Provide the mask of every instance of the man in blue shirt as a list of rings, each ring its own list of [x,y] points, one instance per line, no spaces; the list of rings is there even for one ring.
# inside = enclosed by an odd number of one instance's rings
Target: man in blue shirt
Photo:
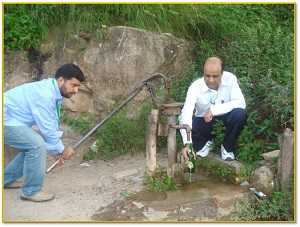
[[[4,188],[11,188],[22,187],[15,180],[24,177],[22,188],[21,199],[37,202],[53,200],[54,194],[48,193],[42,190],[42,187],[45,174],[47,150],[51,154],[59,158],[61,163],[68,159],[73,155],[74,151],[71,147],[65,147],[61,141],[62,131],[59,130],[60,120],[60,109],[63,97],[70,98],[77,93],[81,82],[85,80],[84,75],[78,66],[71,64],[65,64],[56,71],[55,78],[49,78],[41,81],[23,84],[4,93],[4,140],[6,144],[21,151],[5,168],[4,181]],[[32,129],[33,124],[38,127],[39,133]]]

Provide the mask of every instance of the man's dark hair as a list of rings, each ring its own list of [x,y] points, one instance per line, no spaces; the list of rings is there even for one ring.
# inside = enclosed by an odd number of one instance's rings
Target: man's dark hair
[[[74,64],[65,64],[58,68],[58,69],[55,74],[55,78],[58,79],[59,77],[63,77],[64,79],[69,80],[73,78],[75,78],[77,79],[81,82],[85,81],[85,77],[83,73],[79,67]]]

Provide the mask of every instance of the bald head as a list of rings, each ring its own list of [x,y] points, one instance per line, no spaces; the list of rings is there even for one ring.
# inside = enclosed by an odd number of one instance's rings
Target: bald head
[[[221,59],[217,57],[209,57],[211,58],[207,58],[204,64],[204,69],[207,68],[220,68],[222,72],[223,70],[223,63]]]
[[[204,79],[205,81],[207,86],[212,89],[217,90],[221,82],[221,78],[223,71],[223,63],[221,59],[217,57],[211,57],[207,59],[204,64]]]

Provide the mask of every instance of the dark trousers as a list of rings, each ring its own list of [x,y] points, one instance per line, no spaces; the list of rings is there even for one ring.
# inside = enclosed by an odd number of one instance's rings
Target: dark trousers
[[[240,133],[240,132],[244,125],[246,120],[246,114],[245,109],[237,108],[226,114],[220,116],[214,117],[212,121],[207,123],[205,122],[203,117],[194,117],[192,125],[192,134],[193,148],[197,151],[201,150],[205,146],[206,142],[213,139],[212,131],[214,123],[216,119],[222,120],[226,129],[224,138],[223,145],[227,152],[233,152],[235,151],[234,147],[237,139]]]

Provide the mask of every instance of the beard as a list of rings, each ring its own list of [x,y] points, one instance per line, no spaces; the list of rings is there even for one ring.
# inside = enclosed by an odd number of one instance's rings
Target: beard
[[[60,91],[61,95],[65,98],[70,98],[76,93],[74,92],[67,92],[64,86],[63,85],[60,89]]]

